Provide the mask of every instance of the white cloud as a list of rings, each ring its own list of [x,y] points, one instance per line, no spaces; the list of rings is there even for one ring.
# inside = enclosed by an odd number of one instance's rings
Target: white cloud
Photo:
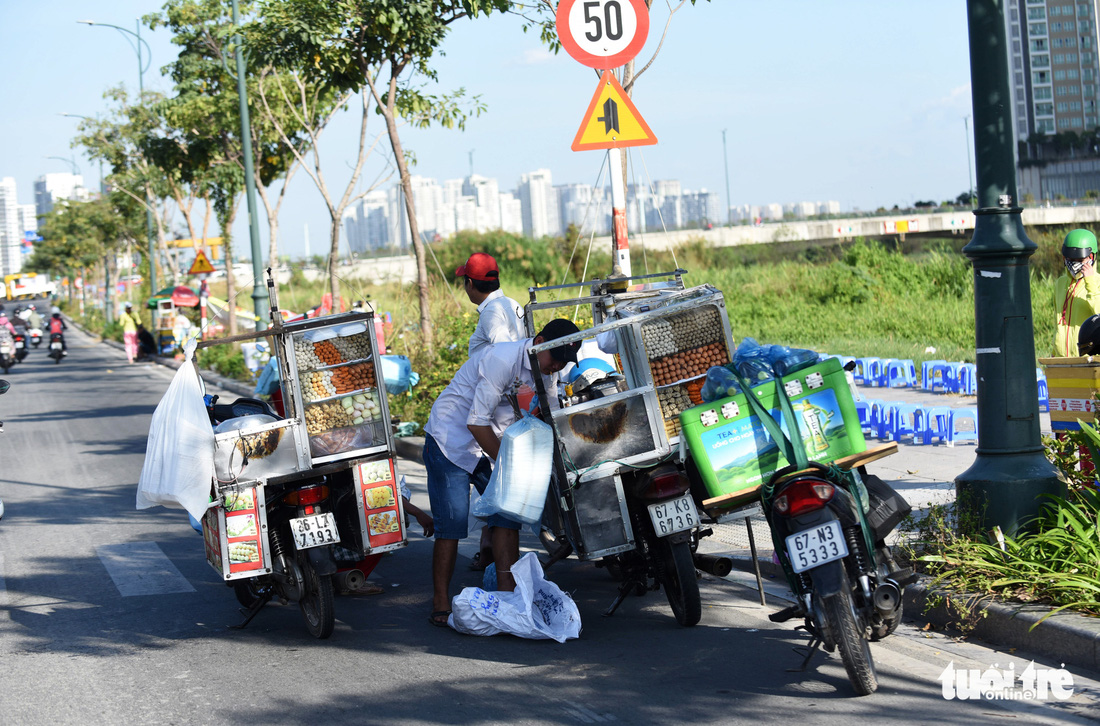
[[[555,59],[555,55],[547,49],[543,47],[526,49],[518,62],[522,65],[534,65],[549,62]]]

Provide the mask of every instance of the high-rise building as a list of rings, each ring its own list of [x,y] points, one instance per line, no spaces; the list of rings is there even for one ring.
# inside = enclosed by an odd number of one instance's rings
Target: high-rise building
[[[37,232],[38,226],[35,204],[19,204],[17,212],[19,223],[20,233]]]
[[[556,191],[553,186],[551,172],[547,169],[541,169],[533,172],[521,175],[518,191],[518,195],[522,205],[523,219],[523,232],[526,236],[536,239],[561,233],[561,226]]]
[[[67,173],[50,173],[40,176],[35,182],[35,202],[36,214],[40,217],[49,213],[57,202],[63,199],[78,201],[86,201],[90,198],[88,192],[84,187],[82,176]]]
[[[19,206],[17,202],[15,178],[5,176],[0,182],[0,272],[4,275],[20,272],[22,268],[21,251],[21,245],[23,236],[19,224]]]

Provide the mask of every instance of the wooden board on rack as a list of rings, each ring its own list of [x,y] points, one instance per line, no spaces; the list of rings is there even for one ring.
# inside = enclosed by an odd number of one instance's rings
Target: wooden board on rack
[[[889,442],[836,460],[832,463],[840,469],[849,470],[861,466],[893,454],[897,453],[898,449],[898,442]]]
[[[702,503],[704,509],[711,513],[740,507],[753,502],[759,500],[762,485],[756,485],[756,486],[733,493],[705,500]]]

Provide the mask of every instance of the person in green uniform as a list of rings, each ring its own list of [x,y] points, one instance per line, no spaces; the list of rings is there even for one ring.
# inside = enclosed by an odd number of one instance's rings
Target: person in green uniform
[[[1061,357],[1076,357],[1078,353],[1078,335],[1081,324],[1090,317],[1100,312],[1100,277],[1096,273],[1097,238],[1093,232],[1085,229],[1074,229],[1065,236],[1062,251],[1067,272],[1058,278],[1055,284],[1054,299],[1057,315],[1054,354]]]

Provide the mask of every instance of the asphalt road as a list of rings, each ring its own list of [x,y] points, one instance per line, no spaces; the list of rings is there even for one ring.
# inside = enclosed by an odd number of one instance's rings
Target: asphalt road
[[[950,662],[957,668],[1025,667],[1028,658],[922,631],[920,619],[909,620],[891,639],[872,647],[881,683],[876,695],[854,697],[837,655],[818,654],[807,672],[788,672],[801,661],[793,649],[807,640],[792,624],[772,625],[765,616],[782,605],[776,584],[768,608],[760,607],[744,573],[725,580],[703,576],[703,622],[691,629],[677,627],[661,592],[628,599],[612,619],[599,616],[616,591],[606,572],[573,560],[554,565],[547,575],[576,598],[585,628],[580,639],[563,644],[501,636],[478,639],[428,625],[430,541],[413,535],[407,548],[383,559],[371,579],[387,588],[383,595],[336,598],[337,626],[331,640],[317,641],[308,636],[296,605],[268,606],[245,631],[226,627],[241,619],[232,593],[204,561],[202,543],[181,510],[133,508],[150,417],[174,372],[154,365],[128,365],[122,352],[72,332],[69,356],[57,367],[39,350],[7,376],[13,388],[0,399],[0,495],[8,509],[0,525],[0,722],[7,724],[120,724],[393,723],[397,724],[774,723],[852,724],[857,716],[902,724],[1083,723],[1100,715],[1100,688],[1087,674],[1073,672],[1074,696],[1067,701],[946,701],[938,677]],[[472,538],[461,545],[456,585],[476,585],[481,577],[464,569],[477,544]],[[427,506],[422,468],[402,460],[416,503]]]

